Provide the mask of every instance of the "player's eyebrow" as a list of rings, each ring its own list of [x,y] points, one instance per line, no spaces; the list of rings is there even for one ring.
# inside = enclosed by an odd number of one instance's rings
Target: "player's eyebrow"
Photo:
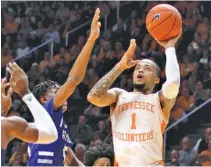
[[[152,67],[152,64],[146,64],[143,66],[148,67]]]

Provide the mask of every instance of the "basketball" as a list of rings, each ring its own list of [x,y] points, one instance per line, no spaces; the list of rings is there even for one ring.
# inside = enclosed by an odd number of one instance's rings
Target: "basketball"
[[[178,10],[174,7],[170,5],[166,4],[159,4],[151,9],[148,13],[146,19],[146,27],[148,31],[153,37],[154,38],[158,40],[163,41],[167,40],[176,36],[180,33],[182,26],[182,20],[181,15]]]

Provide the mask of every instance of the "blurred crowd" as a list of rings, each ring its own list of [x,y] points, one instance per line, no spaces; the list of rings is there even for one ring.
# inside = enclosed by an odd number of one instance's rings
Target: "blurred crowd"
[[[104,29],[102,24],[101,34],[93,50],[91,58],[84,81],[77,88],[68,101],[68,112],[64,114],[64,118],[69,126],[69,134],[74,144],[73,149],[77,157],[86,165],[92,166],[97,164],[100,157],[108,166],[112,165],[114,156],[109,117],[109,107],[101,108],[92,105],[87,102],[86,97],[89,91],[99,79],[107,73],[123,56],[131,38],[136,38],[137,46],[133,59],[151,58],[162,68],[161,83],[156,87],[155,91],[159,90],[162,84],[165,80],[165,60],[164,49],[158,45],[154,39],[147,32],[145,26],[145,20],[147,13],[158,2],[131,2],[120,9],[120,17],[116,20],[116,2],[75,2],[39,1],[17,2],[3,1],[2,6],[1,34],[2,42],[1,60],[2,77],[5,76],[5,68],[7,63],[16,58],[20,57],[50,38],[54,41],[54,54],[51,58],[50,48],[46,46],[19,60],[18,62],[28,75],[31,90],[37,84],[46,80],[52,80],[62,84],[67,80],[68,73],[84,45],[89,34],[89,26],[85,27],[71,35],[68,46],[65,46],[65,37],[67,32],[82,24],[88,20],[92,19],[95,8],[99,7],[101,11],[101,23],[104,24],[104,17],[108,15],[108,29]],[[181,85],[179,94],[175,105],[171,112],[170,123],[174,122],[183,117],[193,109],[201,104],[211,97],[211,13],[207,4],[199,1],[189,2],[180,1],[176,2],[167,2],[177,7],[181,14],[183,19],[183,35],[177,45],[177,55],[180,67],[181,77]],[[171,165],[190,165],[194,163],[196,159],[204,165],[206,158],[211,156],[211,140],[208,140],[207,133],[211,133],[209,128],[204,139],[201,139],[195,149],[190,148],[189,138],[185,137],[182,141],[183,148],[181,151],[173,150],[171,154]],[[16,140],[9,145],[7,156],[7,164],[13,166],[26,165],[28,156],[26,143]],[[16,94],[13,94],[13,104],[9,114],[23,117],[28,121],[33,121],[31,115],[26,106]],[[132,78],[133,69],[125,71],[112,86],[117,87],[130,91],[134,90]],[[201,141],[205,143],[206,147],[200,148]],[[114,21],[112,25],[112,18]]]
[[[211,128],[207,128],[203,137],[199,139],[198,140],[194,146],[193,144],[188,136],[186,136],[182,139],[181,144],[181,149],[174,149],[171,151],[169,159],[171,160],[165,165],[174,166],[211,166]]]

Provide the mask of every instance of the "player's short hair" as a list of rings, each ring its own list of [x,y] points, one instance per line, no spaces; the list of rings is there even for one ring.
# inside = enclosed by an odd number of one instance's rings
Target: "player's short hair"
[[[100,146],[94,146],[89,148],[88,148],[86,152],[85,153],[85,165],[88,166],[93,166],[94,164],[97,159],[105,157],[106,158],[110,159],[111,163],[113,162],[114,156],[113,149],[111,150],[106,147]]]
[[[49,80],[47,81],[45,81],[37,85],[33,88],[32,92],[37,100],[40,102],[40,97],[45,96],[48,90],[54,88],[56,88],[61,85],[57,84],[59,83]]]

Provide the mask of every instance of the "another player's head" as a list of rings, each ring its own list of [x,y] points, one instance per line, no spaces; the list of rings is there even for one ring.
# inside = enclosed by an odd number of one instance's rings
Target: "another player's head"
[[[88,166],[110,166],[114,165],[112,163],[114,158],[113,157],[113,150],[109,150],[109,149],[105,147],[105,148],[101,146],[93,146],[95,147],[90,147],[86,150],[84,158],[85,160],[85,165]]]
[[[32,92],[36,98],[41,104],[45,104],[50,98],[55,96],[57,91],[60,87],[60,85],[56,82],[49,80],[47,81],[45,81],[41,83],[34,87],[34,90],[33,88]],[[66,111],[66,107],[63,107],[63,111]],[[66,104],[67,103],[63,104],[66,105]]]
[[[142,59],[136,66],[133,75],[133,80],[134,90],[136,91],[145,93],[146,92],[152,92],[156,84],[158,84],[160,81],[160,77],[161,71],[158,65],[153,61],[149,59]]]

